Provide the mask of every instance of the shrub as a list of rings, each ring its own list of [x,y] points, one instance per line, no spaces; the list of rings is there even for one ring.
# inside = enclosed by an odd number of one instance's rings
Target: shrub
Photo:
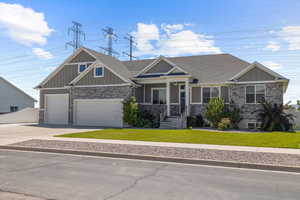
[[[257,115],[258,119],[261,123],[261,129],[265,131],[286,131],[293,130],[293,126],[292,122],[294,121],[294,115],[285,113],[285,110],[287,110],[289,106],[288,105],[280,104],[274,104],[270,102],[265,102],[261,104],[262,108],[258,109],[252,113],[258,113]]]
[[[131,97],[128,101],[124,102],[123,109],[123,120],[127,123],[132,126],[137,126],[140,122],[140,112],[138,104],[135,97]]]
[[[232,121],[228,118],[222,118],[222,119],[218,124],[218,129],[220,130],[224,130],[230,128],[231,122]]]
[[[207,106],[207,110],[205,114],[205,115],[207,119],[215,129],[216,128],[218,127],[218,124],[224,116],[225,106],[225,104],[223,98],[214,98],[210,100]]]
[[[158,128],[159,126],[159,117],[154,116],[150,111],[141,111],[137,102],[136,101],[135,97],[131,97],[128,101],[124,103],[123,110],[123,118],[125,122],[134,127],[147,128]]]
[[[239,122],[243,119],[241,115],[241,109],[238,107],[236,105],[232,100],[230,104],[227,108],[226,107],[225,116],[230,119],[232,128],[237,129],[239,129],[239,125],[238,127]]]
[[[188,116],[187,119],[187,127],[194,126],[196,124],[196,120],[195,117],[191,116]]]
[[[201,114],[197,115],[195,117],[193,116],[188,116],[187,119],[187,127],[191,126],[194,127],[203,127],[204,123],[204,122],[203,118]]]

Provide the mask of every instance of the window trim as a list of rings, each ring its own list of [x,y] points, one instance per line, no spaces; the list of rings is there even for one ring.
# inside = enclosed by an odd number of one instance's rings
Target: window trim
[[[261,122],[255,121],[248,121],[247,124],[247,129],[252,130],[258,130],[260,128],[261,124]],[[254,128],[252,129],[249,128],[249,124],[254,124]]]
[[[87,71],[88,65],[90,62],[83,62],[81,63],[77,63],[78,67],[77,65],[78,73],[79,74],[85,71],[86,69]],[[85,65],[85,70],[81,72],[80,71],[80,67],[81,65]]]
[[[94,78],[99,78],[104,77],[104,70],[105,72],[104,67],[95,67],[93,70],[94,74],[93,72],[94,76]],[[96,69],[98,68],[102,68],[102,75],[101,76],[97,76],[96,73]]]
[[[264,88],[264,98],[266,98],[266,85],[264,84],[254,84],[256,85],[246,85],[245,88],[245,104],[259,104],[261,103],[257,102],[256,97],[257,96],[256,91],[257,91],[256,88],[258,86],[263,86]],[[254,103],[248,103],[247,100],[247,87],[251,87],[251,86],[253,87],[254,86]]]
[[[204,99],[203,90],[205,88],[210,88],[210,100],[212,98],[211,95],[212,97],[212,92],[211,88],[218,88],[218,96],[220,99],[221,95],[221,86],[211,86],[213,87],[203,86],[205,87],[201,87],[201,104],[209,104],[205,102],[204,103],[203,97]]]
[[[151,88],[151,105],[167,105],[167,100],[165,104],[159,104],[161,103],[157,104],[153,104],[153,91],[156,90],[165,90],[166,93],[166,88],[162,87],[158,88]]]

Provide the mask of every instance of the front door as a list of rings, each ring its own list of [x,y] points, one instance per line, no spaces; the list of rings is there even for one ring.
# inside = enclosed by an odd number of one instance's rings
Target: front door
[[[179,87],[180,101],[180,113],[183,113],[185,109],[186,104],[185,99],[186,101],[185,96],[186,96],[185,93],[185,85],[180,85]]]

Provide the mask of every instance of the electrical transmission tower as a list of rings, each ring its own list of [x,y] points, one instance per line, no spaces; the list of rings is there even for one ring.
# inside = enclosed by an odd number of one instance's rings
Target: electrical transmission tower
[[[137,57],[133,56],[133,46],[136,45],[136,41],[135,43],[134,38],[132,35],[128,34],[126,34],[128,35],[123,38],[129,41],[129,53],[125,52],[122,53],[126,55],[131,59],[129,60],[134,60],[132,59]]]
[[[108,46],[106,47],[99,47],[104,50],[109,54],[107,55],[113,56],[113,54],[119,54],[119,53],[113,50],[113,41],[116,41],[118,37],[115,33],[114,34],[113,28],[109,27],[104,28],[106,29],[102,29],[103,32],[106,38],[107,36],[108,40]]]
[[[68,34],[69,36],[71,32],[73,35],[73,40],[69,42],[66,43],[66,47],[69,46],[73,47],[74,51],[79,48],[80,48],[81,44],[81,36],[83,36],[84,41],[85,39],[85,33],[81,30],[82,26],[83,25],[77,22],[73,21],[73,26],[68,28]]]

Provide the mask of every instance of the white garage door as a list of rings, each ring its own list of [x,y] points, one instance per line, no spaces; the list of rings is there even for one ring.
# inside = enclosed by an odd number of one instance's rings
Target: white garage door
[[[46,94],[45,97],[45,122],[48,124],[68,124],[68,119],[69,99],[69,95],[67,94]]]
[[[74,120],[76,124],[76,125],[85,126],[92,126],[115,127],[122,127],[123,125],[123,108],[122,99],[94,99],[92,100],[75,100],[74,103],[75,108],[74,111]]]

